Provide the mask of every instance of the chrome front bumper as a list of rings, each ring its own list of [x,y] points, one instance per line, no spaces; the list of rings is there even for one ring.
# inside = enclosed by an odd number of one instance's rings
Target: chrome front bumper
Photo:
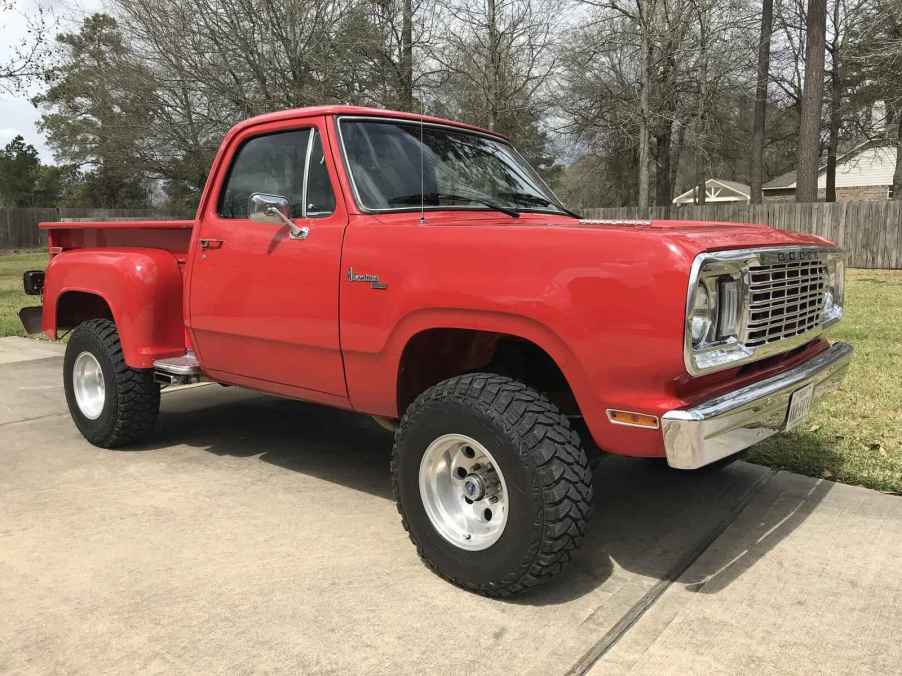
[[[837,342],[823,352],[788,371],[686,409],[671,410],[661,417],[667,461],[670,466],[679,469],[696,469],[731,455],[785,429],[790,399],[793,393],[809,384],[813,385],[813,404],[837,387],[846,374],[854,349],[847,343]]]

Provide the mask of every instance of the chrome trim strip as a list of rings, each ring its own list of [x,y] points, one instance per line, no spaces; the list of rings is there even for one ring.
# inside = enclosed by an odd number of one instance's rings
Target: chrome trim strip
[[[696,256],[691,267],[686,296],[684,320],[684,344],[683,349],[684,365],[689,375],[695,377],[739,366],[792,350],[812,340],[841,319],[841,315],[823,323],[804,334],[756,347],[746,347],[735,338],[698,350],[693,348],[689,327],[693,293],[699,281],[704,265],[711,261],[729,264],[746,263],[746,269],[740,277],[740,324],[744,327],[748,324],[747,317],[749,310],[747,297],[750,292],[746,272],[752,261],[757,261],[761,264],[772,264],[772,259],[779,255],[798,256],[809,252],[820,254],[826,257],[845,254],[839,247],[812,245],[792,245],[786,246],[763,247],[703,253]],[[726,351],[738,356],[713,366],[696,367],[697,357],[715,353]]]
[[[308,141],[305,155],[305,159],[302,190],[302,206],[301,215],[302,219],[308,218],[307,209],[308,186],[310,162],[317,129],[314,126],[308,136]]]
[[[791,394],[810,383],[814,385],[812,404],[834,390],[845,376],[853,354],[852,345],[838,341],[829,348],[803,363],[780,374],[688,408],[669,411],[662,416],[662,427],[667,463],[676,469],[696,469],[731,455],[785,429],[786,418]]]

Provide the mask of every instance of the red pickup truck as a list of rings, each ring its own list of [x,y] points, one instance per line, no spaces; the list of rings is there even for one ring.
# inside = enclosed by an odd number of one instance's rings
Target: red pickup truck
[[[604,452],[665,459],[673,468],[690,469],[727,462],[743,449],[804,419],[812,403],[840,382],[852,356],[849,344],[827,342],[822,333],[843,316],[843,256],[828,240],[757,225],[676,221],[592,221],[568,211],[505,137],[444,119],[364,108],[328,106],[278,112],[243,121],[228,132],[217,154],[193,221],[48,222],[49,268],[25,274],[27,291],[43,294],[43,305],[20,313],[27,328],[55,338],[71,330],[64,363],[65,392],[74,423],[91,443],[110,448],[144,439],[156,426],[161,387],[203,379],[367,413],[395,431],[390,473],[403,523],[424,561],[441,576],[467,589],[498,597],[515,593],[555,576],[582,540],[592,507],[590,458]]]

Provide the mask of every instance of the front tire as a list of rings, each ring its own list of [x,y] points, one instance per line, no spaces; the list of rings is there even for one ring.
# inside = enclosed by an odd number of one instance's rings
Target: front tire
[[[159,413],[160,387],[154,381],[150,370],[131,369],[125,361],[115,323],[105,319],[93,319],[78,325],[71,335],[64,358],[64,387],[70,414],[78,429],[89,442],[103,448],[114,448],[139,441],[147,437],[154,427]]]
[[[406,411],[396,434],[392,460],[393,489],[404,526],[423,561],[440,576],[461,587],[489,596],[506,597],[545,582],[561,571],[583,539],[592,505],[591,473],[578,437],[560,411],[540,393],[514,379],[489,373],[475,373],[449,379],[422,393]]]

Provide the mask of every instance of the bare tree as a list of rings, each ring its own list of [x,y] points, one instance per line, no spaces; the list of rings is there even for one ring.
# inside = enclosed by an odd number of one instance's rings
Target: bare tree
[[[432,54],[450,87],[448,104],[491,129],[503,129],[531,107],[543,108],[547,105],[545,87],[555,69],[554,38],[556,24],[561,14],[561,2],[554,0],[484,0],[478,3],[455,0],[447,0],[441,4],[444,14],[443,37]]]
[[[841,57],[840,50],[842,40],[840,28],[841,12],[841,0],[833,0],[832,17],[832,37],[827,46],[831,56],[830,83],[830,107],[829,136],[827,152],[825,198],[825,202],[836,202],[836,169],[842,111]]]
[[[202,189],[209,163],[220,137],[234,122],[252,115],[284,108],[327,103],[345,103],[413,109],[416,82],[414,48],[422,31],[416,20],[421,0],[114,0],[134,55],[153,83],[143,97],[149,117],[145,144],[141,145],[143,164],[156,174],[188,187],[187,201]]]
[[[639,124],[638,195],[638,206],[642,213],[646,212],[650,204],[649,193],[650,133],[649,129],[651,117],[650,93],[654,80],[653,66],[654,34],[655,17],[658,13],[655,0],[644,3],[640,0],[636,0],[636,24],[640,34],[640,56],[639,87],[640,91]]]
[[[763,168],[765,135],[766,129],[766,114],[768,99],[768,87],[770,76],[770,62],[771,40],[773,29],[773,0],[763,0],[762,7],[760,36],[758,46],[755,106],[752,139],[750,170],[750,202],[754,204],[762,203]]]
[[[817,187],[822,105],[823,101],[826,22],[826,0],[808,0],[806,25],[807,29],[805,56],[805,75],[800,117],[796,200],[800,202],[817,202],[818,192]]]
[[[413,0],[402,0],[402,11],[401,52],[400,65],[401,75],[400,98],[403,108],[409,111],[413,109],[414,85],[413,54]]]
[[[884,135],[893,134],[896,148],[896,163],[893,176],[892,197],[897,200],[902,199],[902,79],[898,76],[902,69],[902,0],[876,0],[874,10],[870,16],[870,27],[863,37],[862,42],[866,46],[862,51],[861,57],[864,67],[864,75],[874,87],[876,91],[869,97],[873,100],[882,99],[886,108],[887,116],[883,123]]]
[[[322,103],[351,103],[429,112],[459,118],[508,134],[548,178],[563,174],[562,184],[586,206],[626,204],[669,206],[675,191],[694,187],[697,203],[704,203],[706,178],[715,177],[752,182],[752,201],[760,201],[763,180],[796,164],[799,169],[799,199],[815,199],[822,129],[828,129],[828,184],[832,188],[836,159],[844,148],[875,135],[865,122],[876,101],[884,101],[894,130],[902,119],[900,24],[902,0],[834,0],[828,32],[825,0],[661,0],[166,0],[111,0],[124,45],[113,75],[91,84],[91,101],[80,100],[76,75],[68,104],[88,105],[100,115],[106,101],[127,101],[127,108],[104,121],[105,128],[131,130],[127,147],[135,172],[164,179],[189,202],[199,193],[220,137],[237,120],[269,110]],[[551,149],[563,139],[573,144],[566,171],[553,161]],[[825,42],[829,37],[829,118],[823,105]],[[71,152],[82,143],[73,126]]]
[[[373,84],[382,92],[378,96],[381,105],[408,111],[420,110],[422,106],[415,101],[418,92],[422,100],[423,91],[432,84],[436,73],[429,60],[431,49],[434,44],[434,25],[437,19],[434,0],[363,0],[364,4],[371,4],[371,22],[375,32],[373,37],[358,35],[354,36],[358,46],[366,53],[372,64]]]
[[[559,99],[568,121],[567,130],[575,132],[583,142],[610,145],[612,135],[628,139],[635,153],[637,203],[643,208],[650,204],[652,181],[655,204],[669,207],[677,183],[687,167],[700,200],[704,200],[704,185],[712,151],[728,147],[722,140],[722,134],[736,134],[737,117],[733,106],[748,86],[746,42],[742,38],[755,18],[742,0],[638,0],[628,3],[604,0],[592,4],[592,19],[565,50],[564,71],[565,96]]]
[[[45,10],[39,6],[29,15],[24,17],[26,26],[25,35],[17,44],[11,47],[11,53],[5,61],[0,63],[0,89],[11,95],[20,94],[27,83],[40,78],[45,71],[45,62],[51,51],[53,23]],[[0,32],[6,32],[6,24],[16,10],[16,0],[0,0]]]

